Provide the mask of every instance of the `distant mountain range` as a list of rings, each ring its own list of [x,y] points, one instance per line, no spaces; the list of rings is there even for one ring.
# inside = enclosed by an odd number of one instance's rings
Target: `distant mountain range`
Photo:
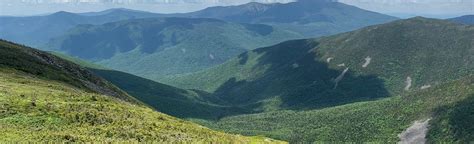
[[[467,15],[459,17],[448,19],[451,21],[452,21],[464,24],[472,24],[470,25],[474,24],[474,15]]]
[[[292,0],[111,0],[58,0],[23,0],[19,1],[15,0],[7,0],[4,2],[9,3],[16,3],[37,4],[53,3],[60,4],[71,4],[84,3],[105,4],[165,4],[186,3],[190,3],[211,4],[234,4],[238,3],[255,2],[273,3],[282,2],[284,2],[282,3],[294,1]]]
[[[94,25],[131,19],[157,17],[177,17],[200,18],[214,18],[232,22],[266,24],[282,29],[289,30],[299,33],[307,37],[314,37],[328,35],[351,30],[370,25],[388,22],[397,19],[393,17],[364,10],[351,6],[329,0],[302,0],[298,2],[292,2],[283,4],[279,3],[266,4],[254,2],[237,6],[211,7],[200,11],[181,14],[158,14],[140,11],[124,9],[113,9],[100,12],[92,12],[79,14],[64,12],[58,12],[50,15],[40,16],[14,17],[0,17],[0,38],[36,47],[43,45],[52,38],[63,34],[69,29],[80,24],[92,24]]]
[[[420,137],[422,142],[433,143],[468,143],[473,141],[474,119],[474,26],[469,25],[470,16],[443,20],[418,17],[400,20],[394,17],[364,10],[330,0],[302,0],[283,4],[248,3],[243,5],[213,7],[191,13],[157,14],[125,9],[113,9],[101,12],[79,13],[58,12],[50,15],[26,17],[0,17],[0,38],[6,38],[29,45],[36,45],[50,53],[37,50],[0,39],[0,107],[5,108],[0,110],[0,141],[22,140],[33,141],[37,140],[75,142],[104,141],[109,142],[157,142],[212,143],[280,143],[275,140],[259,136],[250,138],[246,135],[260,135],[296,143],[345,143],[349,142],[396,143],[408,137]],[[214,129],[246,136],[222,133],[168,115],[186,119]],[[420,127],[417,132],[411,132],[412,127]]]
[[[283,28],[297,32],[309,37],[314,37],[328,35],[353,30],[366,26],[383,23],[398,19],[397,18],[365,10],[352,6],[330,0],[300,0],[297,2],[292,2],[283,4],[279,3],[270,4],[256,3],[255,2],[242,5],[232,6],[211,7],[200,11],[175,15],[174,16],[186,17],[213,18],[220,19],[228,21],[244,23],[261,23]]]
[[[90,13],[78,14],[66,12],[58,12],[53,14],[42,16],[13,17],[0,17],[0,38],[1,38],[20,43],[31,46],[38,47],[45,44],[52,38],[64,34],[68,30],[80,24],[103,24],[109,22],[131,19],[153,17],[159,16],[159,14],[123,9],[114,9],[99,13]]]
[[[49,50],[64,52],[69,55],[92,61],[111,68],[132,73],[137,75],[156,80],[163,76],[181,74],[193,72],[201,70],[220,64],[237,55],[248,50],[270,45],[291,39],[302,38],[298,34],[288,31],[275,28],[271,26],[256,24],[242,24],[225,22],[220,20],[210,19],[168,18],[151,18],[116,22],[97,26],[89,25],[81,25],[71,30],[63,36],[53,39],[48,45]]]
[[[49,44],[40,46],[44,49],[64,52],[73,56],[93,61],[111,68],[132,73],[149,79],[158,80],[167,76],[194,72],[220,64],[240,53],[260,47],[272,45],[287,40],[308,37],[323,36],[347,31],[370,25],[387,22],[397,19],[393,17],[364,10],[351,6],[329,0],[303,0],[296,2],[272,4],[252,3],[237,6],[213,7],[196,12],[180,14],[156,14],[124,9],[114,9],[101,12],[75,14],[62,12],[47,16],[4,19],[4,34],[2,37],[27,44],[38,44],[50,39]],[[17,23],[38,18],[42,23],[23,29]],[[169,17],[165,18],[145,19],[137,20],[137,18],[149,18],[152,17]],[[94,24],[92,25],[83,25],[72,28],[76,24]],[[121,22],[106,23],[111,21],[119,21]]]

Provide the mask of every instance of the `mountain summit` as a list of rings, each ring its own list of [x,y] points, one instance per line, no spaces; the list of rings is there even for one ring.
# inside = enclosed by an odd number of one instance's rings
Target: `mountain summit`
[[[278,27],[286,28],[305,35],[309,37],[313,37],[332,34],[352,30],[366,26],[388,22],[397,19],[397,18],[365,10],[352,6],[337,2],[333,0],[299,0],[301,1],[286,3],[273,3],[269,4],[257,3],[254,2],[235,6],[227,6],[211,7],[203,10],[190,13],[180,14],[176,14],[175,16],[195,17],[204,18],[214,18],[243,23],[258,23],[269,24]]]

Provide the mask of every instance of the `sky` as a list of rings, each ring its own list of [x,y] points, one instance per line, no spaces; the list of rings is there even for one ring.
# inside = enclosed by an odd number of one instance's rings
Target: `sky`
[[[279,2],[284,3],[290,2],[293,0],[0,0],[0,15],[10,15],[17,16],[38,15],[52,13],[59,11],[80,12],[84,12],[99,11],[112,8],[126,8],[161,13],[171,13],[196,11],[211,6],[230,5],[234,5],[246,3],[253,1],[267,3]],[[439,18],[446,18],[469,14],[474,14],[474,0],[338,0],[341,2],[359,7],[365,9],[404,18],[415,16],[421,16]]]

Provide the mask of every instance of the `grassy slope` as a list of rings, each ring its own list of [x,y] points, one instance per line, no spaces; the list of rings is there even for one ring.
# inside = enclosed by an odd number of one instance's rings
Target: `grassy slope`
[[[11,68],[31,74],[36,75],[41,78],[64,82],[79,88],[85,89],[91,92],[95,92],[116,97],[131,102],[138,102],[135,99],[108,82],[82,67],[73,63],[47,53],[30,48],[5,41],[0,40],[0,68]]]
[[[28,48],[4,41],[0,41],[0,108],[0,141],[54,141],[59,142],[72,141],[76,142],[80,141],[127,142],[149,141],[182,142],[226,142],[247,143],[278,142],[262,137],[245,137],[213,131],[207,128],[166,115],[155,111],[137,101],[111,84],[82,67],[47,53]]]
[[[221,100],[215,97],[210,96],[209,93],[196,90],[186,90],[166,85],[130,74],[113,70],[76,58],[63,54],[52,52],[53,54],[87,68],[115,85],[125,91],[138,100],[145,103],[160,112],[168,114],[176,117],[188,119],[201,119],[214,120],[226,115],[233,115],[243,113],[248,113],[248,111],[240,108],[228,106]]]
[[[121,101],[117,99],[106,96],[88,92],[64,84],[60,82],[36,78],[35,76],[14,70],[2,68],[0,71],[0,105],[2,109],[0,113],[0,141],[25,141],[36,142],[40,141],[73,142],[135,142],[152,141],[157,142],[161,141],[170,142],[234,142],[241,143],[264,142],[265,138],[257,137],[246,137],[226,134],[210,130],[210,129],[163,114],[156,112],[150,108]],[[276,141],[269,140],[271,143]]]
[[[474,77],[470,76],[456,81],[451,82],[410,94],[373,101],[356,103],[340,106],[318,110],[298,111],[279,111],[247,115],[243,115],[224,118],[215,123],[210,122],[206,123],[212,127],[224,130],[230,132],[253,135],[259,134],[287,140],[292,142],[303,141],[309,142],[320,141],[368,142],[397,142],[399,133],[410,126],[415,121],[435,117],[430,123],[428,138],[434,142],[472,142],[474,139],[472,123],[473,121],[473,109],[472,100],[474,97]]]
[[[179,74],[197,71],[222,63],[231,58],[247,50],[269,45],[286,40],[301,37],[296,34],[264,25],[257,25],[230,23],[218,20],[208,19],[172,18],[153,18],[151,19],[143,19],[115,22],[97,26],[79,26],[63,36],[57,38],[49,43],[50,47],[54,50],[62,51],[70,55],[84,59],[91,60],[108,67],[142,76],[154,80],[167,75]]]
[[[439,20],[420,18],[408,19],[381,25],[373,26],[356,31],[318,39],[302,40],[286,42],[275,46],[255,50],[241,55],[223,64],[210,69],[187,75],[175,77],[161,82],[184,88],[200,89],[212,93],[225,101],[230,101],[239,104],[245,104],[254,103],[258,109],[269,110],[283,108],[309,108],[330,106],[336,104],[377,98],[404,93],[405,82],[408,76],[412,78],[412,86],[410,91],[415,91],[426,85],[434,85],[471,74],[474,70],[472,44],[472,37],[474,37],[474,27],[456,24]],[[349,72],[339,84],[338,88],[334,89],[334,80],[345,68],[349,68]],[[370,63],[366,68],[362,67],[367,57],[372,59]],[[325,60],[333,58],[329,63]],[[341,67],[340,63],[346,65]]]

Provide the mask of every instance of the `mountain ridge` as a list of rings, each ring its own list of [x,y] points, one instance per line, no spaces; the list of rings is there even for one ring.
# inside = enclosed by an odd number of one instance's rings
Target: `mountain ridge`
[[[111,68],[131,73],[150,79],[156,80],[167,75],[182,74],[204,69],[224,62],[228,59],[241,53],[248,50],[286,40],[300,37],[300,35],[284,30],[278,29],[271,26],[259,24],[243,24],[227,22],[221,20],[204,18],[146,18],[108,23],[96,26],[90,25],[82,25],[70,30],[68,34],[53,39],[47,46],[51,50],[63,52],[70,55],[84,59],[90,60]]]
[[[227,20],[227,21],[245,23],[255,23],[268,24],[274,26],[288,29],[299,33],[309,37],[315,37],[344,32],[370,25],[383,23],[392,21],[398,19],[394,17],[378,13],[360,9],[356,7],[329,0],[320,0],[316,1],[306,0],[297,2],[268,4],[256,3],[249,3],[241,5],[231,6],[225,6],[211,7],[195,12],[178,14],[174,14],[171,16],[188,17],[213,18]],[[295,26],[289,25],[291,23]]]
[[[285,42],[271,47],[257,49],[240,55],[221,65],[205,70],[164,80],[160,82],[183,88],[197,89],[207,91],[222,99],[235,103],[244,102],[244,104],[253,103],[258,106],[255,110],[305,107],[324,106],[328,100],[337,105],[341,102],[360,99],[367,100],[381,98],[415,91],[424,87],[429,87],[448,80],[455,79],[473,73],[472,40],[474,33],[472,26],[462,25],[446,21],[418,17],[406,20],[402,20],[380,25],[370,26],[360,30],[321,38]],[[338,92],[340,97],[330,97]],[[443,36],[435,34],[444,32]],[[364,92],[372,92],[369,94],[361,94]],[[346,91],[347,97],[342,97]],[[284,105],[291,103],[299,105]]]
[[[447,19],[454,22],[456,22],[466,24],[470,24],[470,25],[474,24],[474,15],[466,15],[458,17]]]

